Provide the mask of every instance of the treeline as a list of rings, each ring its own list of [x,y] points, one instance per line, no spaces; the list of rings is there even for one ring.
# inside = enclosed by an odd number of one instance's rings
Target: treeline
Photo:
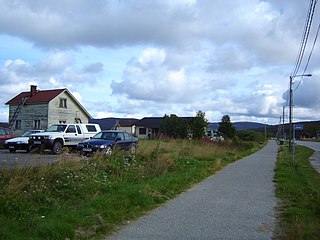
[[[169,115],[165,115],[159,129],[161,133],[169,137],[185,139],[186,138],[190,138],[197,139],[201,138],[205,136],[205,131],[209,124],[206,118],[205,117],[205,113],[201,111],[198,111],[195,117],[178,117],[177,115],[173,114]]]
[[[188,138],[197,139],[203,138],[206,134],[206,130],[209,125],[208,121],[205,117],[205,112],[198,111],[195,117],[179,117],[174,114],[169,115],[165,115],[163,120],[160,126],[160,132],[166,136],[174,138],[184,139]],[[224,115],[221,120],[219,124],[219,128],[216,130],[225,138],[237,140],[238,139],[246,141],[264,141],[264,136],[262,133],[250,130],[238,131],[238,133],[232,123],[229,115]]]

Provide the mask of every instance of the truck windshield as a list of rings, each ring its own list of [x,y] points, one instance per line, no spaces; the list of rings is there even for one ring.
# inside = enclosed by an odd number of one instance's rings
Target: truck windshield
[[[59,124],[55,125],[51,125],[46,131],[47,132],[64,132],[65,128],[66,130],[67,125]]]

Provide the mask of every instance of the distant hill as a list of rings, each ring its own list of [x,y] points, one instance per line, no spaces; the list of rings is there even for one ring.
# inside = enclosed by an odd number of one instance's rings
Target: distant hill
[[[232,123],[234,127],[235,127],[237,131],[244,130],[254,130],[263,128],[263,129],[265,128],[265,124],[253,122],[236,122]],[[214,129],[215,130],[219,128],[219,123],[209,123],[210,129]],[[268,128],[271,125],[267,125]]]
[[[271,133],[275,135],[278,131],[283,131],[283,126],[281,125],[270,125],[261,123],[251,122],[234,122],[233,125],[238,131],[243,130],[252,130],[260,132],[264,132],[266,128],[268,133]],[[320,135],[320,121],[302,121],[300,122],[294,122],[293,124],[299,125],[303,125],[303,130],[298,130],[296,131],[296,135],[297,137],[302,136],[315,137],[319,137]],[[214,130],[218,129],[219,125],[219,123],[208,123],[210,124],[210,128]],[[289,124],[285,122],[284,126],[284,130],[288,135],[289,129]]]

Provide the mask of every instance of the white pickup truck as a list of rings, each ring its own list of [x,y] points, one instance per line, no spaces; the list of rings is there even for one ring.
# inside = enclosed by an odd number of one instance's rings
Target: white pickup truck
[[[53,154],[57,154],[61,153],[63,146],[70,147],[76,147],[78,143],[90,138],[97,133],[101,131],[99,124],[54,124],[49,127],[45,132],[34,134],[29,138],[29,143],[32,147],[44,149],[51,149]]]

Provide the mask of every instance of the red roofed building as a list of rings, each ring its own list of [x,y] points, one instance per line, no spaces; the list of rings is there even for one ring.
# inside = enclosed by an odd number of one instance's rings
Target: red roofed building
[[[6,105],[9,105],[9,128],[13,131],[16,136],[18,136],[31,129],[46,129],[49,125],[59,123],[88,123],[91,116],[86,110],[67,89],[37,90],[37,86],[32,85],[29,92],[22,92],[7,102]]]

